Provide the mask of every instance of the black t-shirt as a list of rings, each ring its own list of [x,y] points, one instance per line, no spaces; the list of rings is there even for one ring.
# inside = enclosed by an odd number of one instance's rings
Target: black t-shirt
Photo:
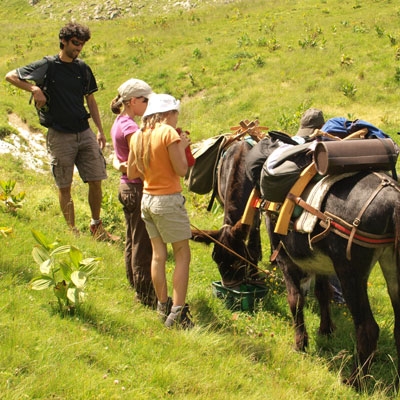
[[[88,119],[90,116],[85,108],[84,97],[98,90],[94,76],[89,66],[84,64],[87,73],[83,73],[83,69],[77,60],[70,63],[62,62],[57,55],[52,68],[50,79],[46,79],[48,83],[46,91],[48,98],[49,113],[51,114],[53,122],[52,127],[57,130],[67,133],[74,133],[83,131],[89,127]],[[33,80],[37,85],[41,85],[48,70],[48,60],[44,58],[28,65],[17,69],[20,80]]]

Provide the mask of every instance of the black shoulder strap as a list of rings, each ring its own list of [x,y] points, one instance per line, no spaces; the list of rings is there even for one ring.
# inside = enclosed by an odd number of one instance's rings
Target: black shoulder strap
[[[47,65],[48,67],[43,78],[43,82],[42,85],[38,86],[41,87],[45,92],[47,89],[48,83],[51,79],[54,74],[54,64],[56,57],[57,56],[46,56],[44,57],[47,61]]]
[[[43,79],[41,84],[37,84],[42,90],[42,91],[46,92],[48,84],[53,73],[54,68],[53,70],[54,62],[57,56],[47,56],[43,57],[47,60],[47,68],[43,76]],[[31,104],[33,99],[33,94],[32,92],[29,100],[29,104]]]

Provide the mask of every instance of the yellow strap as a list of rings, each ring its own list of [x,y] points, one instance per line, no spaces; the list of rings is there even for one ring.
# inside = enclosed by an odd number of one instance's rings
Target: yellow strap
[[[278,202],[267,202],[267,204],[265,208],[268,212],[269,211],[273,212],[278,213],[281,207],[282,207],[282,203]]]
[[[295,203],[286,196],[278,217],[274,232],[279,234],[286,235],[288,230],[291,217],[295,207]],[[311,180],[317,173],[316,167],[314,162],[313,162],[303,170],[298,179],[292,187],[289,192],[296,196],[300,196],[305,188]]]
[[[244,225],[252,225],[254,217],[255,211],[255,205],[259,196],[258,191],[254,188],[253,188],[246,205],[246,207],[242,217],[241,222]]]

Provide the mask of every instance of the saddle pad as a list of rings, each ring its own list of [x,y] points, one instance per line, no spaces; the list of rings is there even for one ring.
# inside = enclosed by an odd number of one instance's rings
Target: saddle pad
[[[330,175],[324,176],[320,181],[310,183],[301,196],[306,203],[319,210],[326,195],[333,184],[341,180],[356,174],[358,172],[351,172],[337,175]],[[305,210],[301,214],[294,223],[294,230],[299,232],[308,233],[312,232],[318,220],[317,216]]]

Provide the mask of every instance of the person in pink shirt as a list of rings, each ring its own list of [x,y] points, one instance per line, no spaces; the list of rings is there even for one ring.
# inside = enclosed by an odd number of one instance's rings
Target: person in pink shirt
[[[155,309],[157,301],[151,277],[152,246],[143,221],[141,217],[141,211],[140,207],[144,182],[139,178],[129,179],[127,175],[127,163],[129,152],[129,144],[132,136],[140,129],[135,121],[135,117],[141,117],[146,109],[149,97],[153,94],[151,87],[144,81],[137,79],[129,79],[118,88],[118,95],[111,101],[111,109],[113,113],[118,115],[115,120],[111,129],[111,137],[115,153],[113,165],[121,174],[118,194],[119,200],[122,204],[125,218],[126,232],[125,248],[124,255],[127,279],[136,293],[136,300]]]
[[[153,252],[151,267],[152,278],[158,300],[157,311],[166,327],[173,327],[192,328],[193,324],[186,299],[189,277],[190,252],[189,241],[191,234],[190,224],[185,205],[185,199],[182,194],[181,179],[186,173],[189,165],[184,151],[190,144],[190,140],[186,134],[179,135],[176,130],[179,112],[180,102],[168,94],[153,94],[150,98],[147,108],[143,116],[141,130],[132,137],[129,154],[127,171],[129,179],[143,177],[144,181],[143,195],[141,205],[142,215],[151,241]],[[175,267],[173,275],[173,285],[172,304],[168,294],[166,274],[167,243],[171,243],[175,261]]]

